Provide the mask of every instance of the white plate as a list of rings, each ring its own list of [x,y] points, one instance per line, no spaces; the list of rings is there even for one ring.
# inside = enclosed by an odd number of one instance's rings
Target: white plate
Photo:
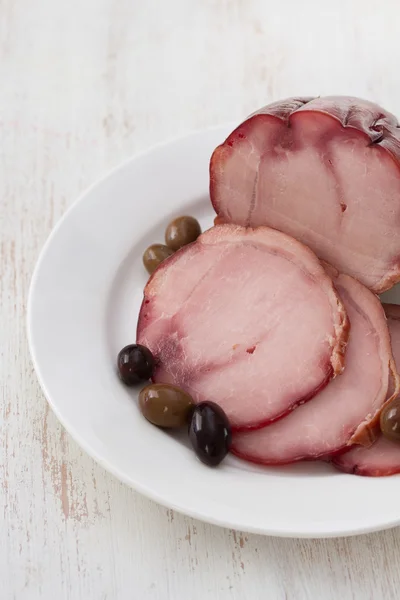
[[[282,536],[309,537],[348,535],[386,528],[400,523],[400,480],[398,476],[376,479],[341,474],[324,464],[304,464],[283,468],[259,468],[230,457],[216,470],[201,465],[190,449],[184,435],[174,436],[151,426],[138,411],[135,392],[124,387],[115,374],[115,360],[120,347],[135,341],[136,321],[146,277],[141,261],[142,252],[149,243],[163,240],[164,227],[172,217],[186,213],[198,217],[205,228],[212,224],[213,214],[208,198],[208,162],[213,148],[225,138],[229,128],[219,128],[198,133],[155,148],[129,161],[87,191],[58,224],[44,247],[32,280],[28,311],[28,330],[32,357],[44,393],[61,422],[80,445],[102,465],[120,479],[159,503],[205,521],[246,531]]]

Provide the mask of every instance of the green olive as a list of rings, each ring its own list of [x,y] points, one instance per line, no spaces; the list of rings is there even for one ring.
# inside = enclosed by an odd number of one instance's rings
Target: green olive
[[[180,427],[188,423],[194,404],[191,396],[178,387],[167,384],[150,384],[141,390],[139,397],[139,404],[141,411],[145,418],[153,424],[165,428],[171,428]]]
[[[143,255],[143,263],[149,274],[152,274],[156,269],[163,261],[174,253],[172,249],[162,244],[153,244],[146,249]]]
[[[381,430],[384,436],[390,440],[400,442],[400,397],[398,397],[387,406],[383,409],[380,418],[380,424]]]
[[[201,228],[198,222],[195,218],[188,216],[183,216],[175,219],[169,224],[166,230],[165,237],[166,245],[175,251],[188,244],[195,241],[201,233]]]

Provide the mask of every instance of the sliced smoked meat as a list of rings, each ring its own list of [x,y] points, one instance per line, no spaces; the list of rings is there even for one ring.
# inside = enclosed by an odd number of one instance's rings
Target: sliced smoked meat
[[[234,429],[256,428],[281,417],[297,405],[310,399],[343,369],[344,353],[349,329],[346,313],[331,280],[312,251],[285,234],[263,227],[256,230],[230,225],[220,225],[208,230],[194,243],[185,247],[164,262],[152,277],[146,287],[138,324],[137,341],[151,349],[158,363],[153,381],[177,384],[191,394],[196,402],[210,400],[219,404],[226,412]]]
[[[372,446],[368,448],[360,446],[356,446],[349,451],[333,458],[333,463],[336,468],[344,472],[364,476],[378,477],[381,476],[387,476],[400,473],[400,444],[387,439],[381,434],[378,439]]]
[[[353,276],[378,294],[400,281],[400,130],[397,118],[374,103],[352,97],[339,96],[316,98],[294,98],[269,105],[250,116],[214,151],[210,165],[210,196],[219,221],[254,227],[266,225],[291,235],[311,248],[317,255],[343,272]]]
[[[382,434],[378,439],[371,447],[367,448],[358,446],[339,456],[333,457],[333,463],[339,470],[349,473],[365,476],[385,476],[400,473],[400,444],[386,439]],[[400,365],[400,305],[383,305],[387,316],[392,345],[393,353],[397,365]]]
[[[344,303],[351,325],[351,330],[346,355],[346,367],[342,375],[331,382],[313,400],[297,409],[280,421],[257,431],[233,434],[232,452],[245,459],[262,464],[284,464],[304,459],[313,459],[339,452],[353,443],[371,444],[375,433],[377,419],[384,403],[399,393],[399,379],[396,372],[385,314],[379,299],[363,285],[347,275],[340,275],[333,281]]]
[[[383,304],[384,309],[388,320],[388,324],[392,347],[393,354],[396,364],[400,367],[400,305],[390,304]]]

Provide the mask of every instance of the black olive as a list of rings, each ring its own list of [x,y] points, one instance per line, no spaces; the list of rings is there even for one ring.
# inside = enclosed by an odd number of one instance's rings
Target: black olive
[[[227,416],[221,408],[216,404],[212,402],[204,402],[197,405],[193,412],[189,427],[189,438],[198,458],[205,464],[209,466],[217,466],[224,458],[228,452],[230,447],[232,438],[231,429]]]
[[[131,386],[150,379],[153,374],[155,363],[154,358],[150,350],[144,346],[136,344],[131,344],[123,348],[118,355],[117,364],[120,378],[126,385]]]

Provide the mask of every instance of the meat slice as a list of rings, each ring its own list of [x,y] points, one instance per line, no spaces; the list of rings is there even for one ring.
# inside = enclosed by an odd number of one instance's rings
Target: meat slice
[[[390,441],[381,434],[379,438],[370,448],[354,447],[344,454],[333,458],[333,463],[338,469],[347,473],[351,473],[364,476],[385,476],[400,473],[400,444]],[[396,305],[384,305],[385,311],[388,318],[388,322],[391,339],[393,354],[397,365],[400,365],[400,306]]]
[[[390,441],[381,434],[377,441],[369,448],[358,446],[354,447],[350,451],[333,458],[333,463],[336,468],[341,471],[362,476],[369,476],[374,477],[387,476],[400,473],[400,444]]]
[[[387,290],[400,280],[400,127],[395,116],[373,103],[353,97],[338,96],[319,98],[294,98],[269,105],[250,116],[213,153],[210,165],[210,196],[219,221],[254,227],[265,225],[287,233],[310,247],[318,256],[336,267],[339,271],[353,276],[377,293]]]
[[[208,230],[194,243],[182,249],[162,264],[146,286],[138,325],[137,340],[152,350],[159,364],[153,381],[177,384],[191,394],[196,402],[211,400],[222,406],[235,429],[260,427],[283,416],[297,405],[310,399],[343,369],[345,347],[348,335],[348,320],[342,304],[332,283],[315,255],[307,248],[292,238],[274,230],[262,227],[255,230],[229,225],[221,225]]]
[[[334,380],[310,402],[299,407],[285,418],[276,423],[254,432],[233,434],[232,452],[245,459],[262,464],[284,464],[304,459],[313,459],[336,453],[354,443],[370,444],[373,439],[375,426],[383,403],[399,393],[399,379],[396,372],[385,314],[379,299],[370,291],[356,280],[346,275],[339,275],[334,282],[344,303],[351,325],[351,331],[346,354],[346,367],[343,374]]]
[[[388,324],[392,347],[393,355],[395,360],[396,366],[400,367],[400,305],[390,304],[383,304],[384,309],[388,320]]]

